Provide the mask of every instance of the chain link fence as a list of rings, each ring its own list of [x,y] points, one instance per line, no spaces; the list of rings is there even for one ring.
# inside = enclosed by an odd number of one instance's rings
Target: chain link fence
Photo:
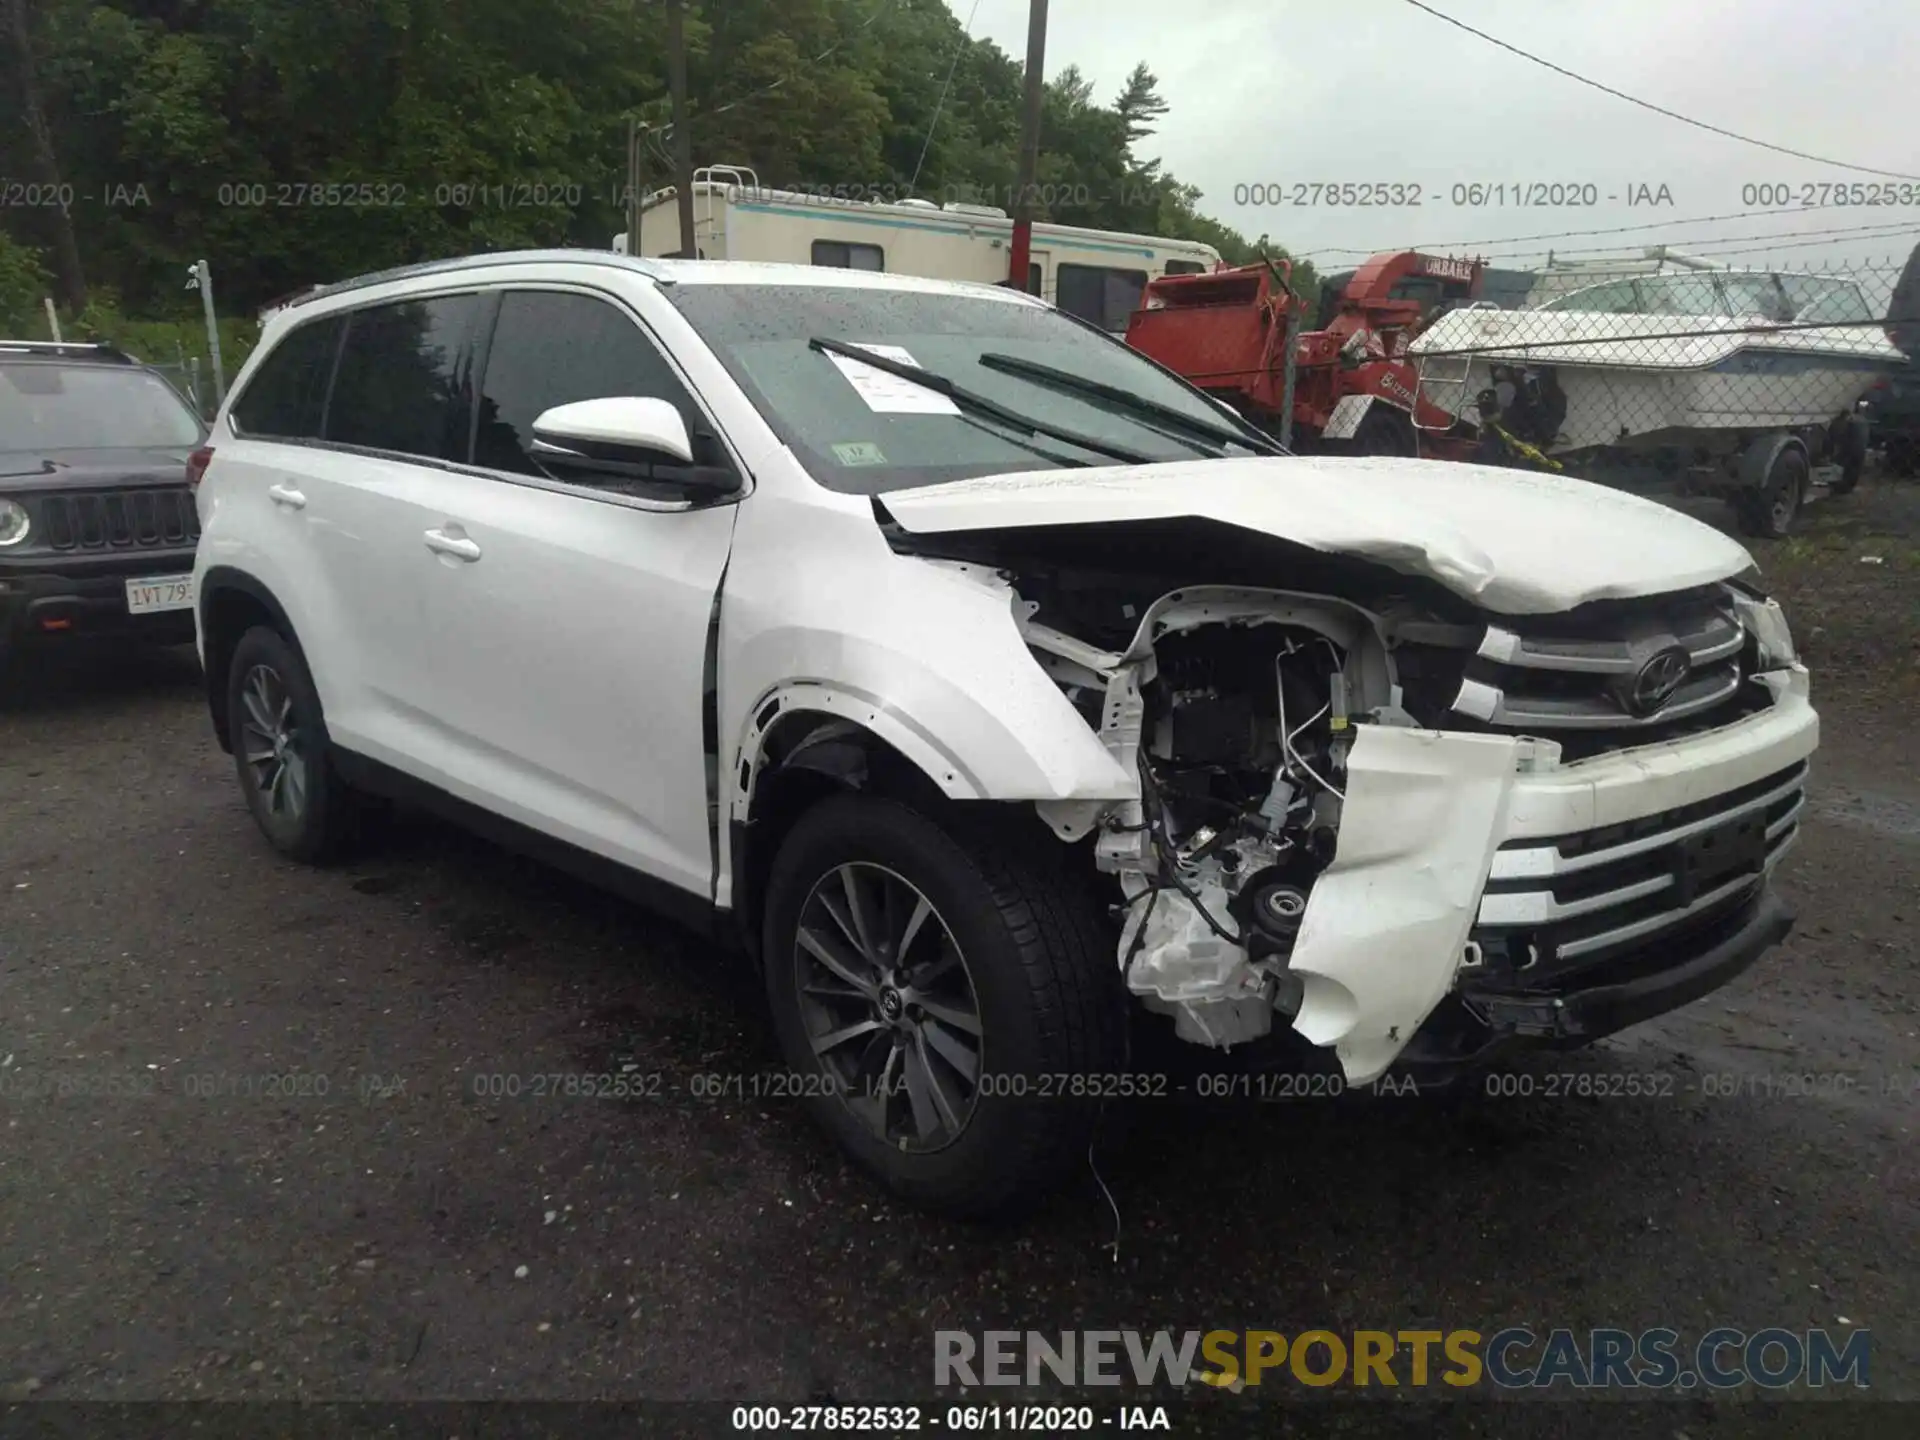
[[[1423,426],[1434,449],[1470,447],[1465,458],[1629,485],[1667,483],[1733,500],[1751,534],[1783,534],[1797,506],[1816,485],[1843,494],[1877,451],[1891,473],[1911,477],[1920,454],[1920,249],[1907,261],[1810,267],[1721,267],[1697,260],[1606,263],[1585,271],[1561,263],[1540,274],[1520,306],[1469,304],[1438,313],[1405,345],[1420,399],[1438,410]]]
[[[200,357],[196,355],[172,362],[147,361],[148,368],[158,373],[180,393],[203,419],[211,419],[216,409],[208,372]]]

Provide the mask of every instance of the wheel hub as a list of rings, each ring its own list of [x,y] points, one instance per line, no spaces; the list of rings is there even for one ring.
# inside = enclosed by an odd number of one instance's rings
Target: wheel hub
[[[983,1020],[966,961],[943,919],[920,889],[895,872],[870,862],[849,862],[823,874],[801,906],[794,955],[799,1017],[807,1043],[847,1109],[888,1146],[921,1154],[941,1149],[957,1140],[971,1119],[983,1070]]]

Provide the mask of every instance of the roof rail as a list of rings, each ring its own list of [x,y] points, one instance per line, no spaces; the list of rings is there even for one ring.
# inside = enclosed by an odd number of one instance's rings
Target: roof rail
[[[640,271],[659,279],[662,271],[644,260],[612,252],[581,249],[548,249],[548,250],[487,253],[429,261],[366,274],[328,285],[319,285],[285,302],[284,309],[293,310],[335,295],[396,281],[493,265],[537,264],[562,262],[600,264]]]
[[[0,339],[0,353],[25,353],[57,357],[102,359],[129,364],[139,364],[138,359],[114,344],[103,342],[65,342]]]

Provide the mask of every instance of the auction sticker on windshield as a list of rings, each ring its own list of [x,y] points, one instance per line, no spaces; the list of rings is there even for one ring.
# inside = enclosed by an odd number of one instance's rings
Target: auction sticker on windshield
[[[836,457],[843,466],[870,466],[883,465],[887,463],[881,448],[873,442],[836,443],[831,447]]]
[[[190,609],[194,606],[193,576],[183,575],[129,579],[124,583],[129,614],[137,614]]]
[[[897,413],[959,416],[960,412],[956,404],[946,396],[901,377],[863,364],[842,354],[827,352],[827,358],[832,361],[871,410],[877,413]],[[874,344],[857,344],[859,348],[886,360],[922,368],[904,347]]]

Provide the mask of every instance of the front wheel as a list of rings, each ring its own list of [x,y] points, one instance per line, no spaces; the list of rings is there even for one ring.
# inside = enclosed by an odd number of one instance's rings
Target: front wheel
[[[850,794],[828,800],[802,818],[780,848],[769,880],[763,951],[772,1020],[790,1067],[807,1080],[804,1103],[845,1153],[909,1203],[939,1213],[980,1218],[1019,1211],[1039,1200],[1087,1157],[1107,1083],[1124,1063],[1126,1014],[1113,937],[1090,890],[1068,868],[1071,852],[1031,820],[1022,828],[1011,815],[950,815],[944,824],[894,801]]]

